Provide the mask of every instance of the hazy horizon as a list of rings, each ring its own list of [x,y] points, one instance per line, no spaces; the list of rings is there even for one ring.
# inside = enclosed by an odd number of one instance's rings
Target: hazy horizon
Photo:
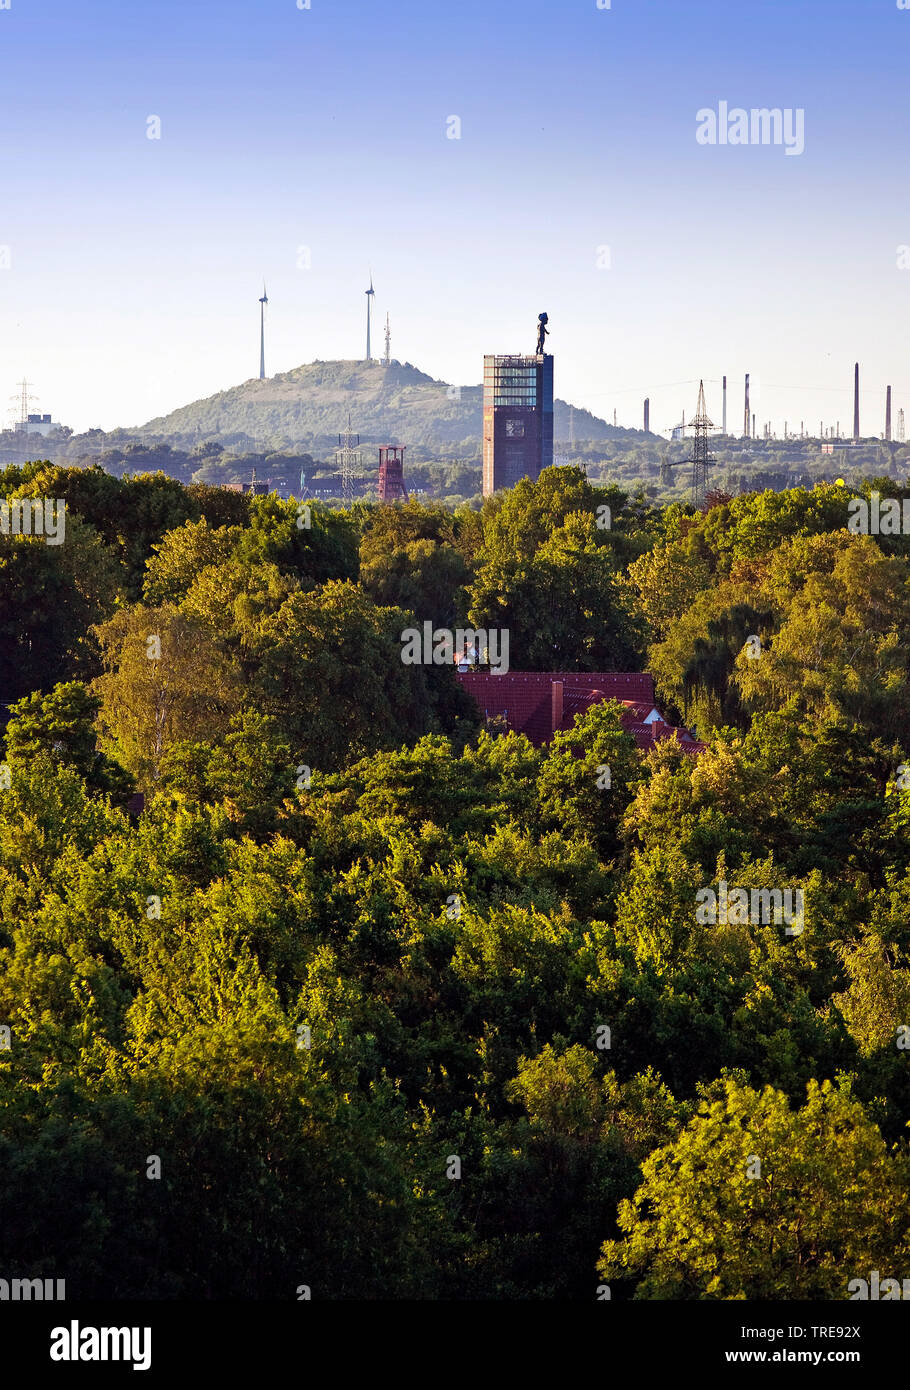
[[[910,213],[900,157],[910,16],[892,3],[765,3],[746,38],[722,1],[559,4],[467,1],[452,12],[404,0],[389,11],[358,0],[205,5],[121,11],[112,1],[13,3],[0,13],[4,186],[0,247],[9,247],[9,267],[1,270],[0,396],[14,397],[23,375],[34,385],[34,408],[75,429],[132,427],[257,376],[262,278],[268,286],[267,374],[365,353],[365,288],[375,282],[372,355],[381,356],[386,311],[391,315],[391,355],[445,382],[479,384],[484,353],[532,351],[537,312],[549,312],[557,396],[607,420],[638,429],[646,394],[655,432],[694,412],[699,377],[705,380],[709,414],[720,424],[722,375],[729,376],[729,430],[741,432],[743,373],[751,372],[756,423],[817,432],[819,421],[851,431],[853,362],[862,362],[862,434],[882,433],[886,384],[894,385],[894,413],[910,406],[910,373],[901,348],[910,272],[898,268],[899,247],[910,243]],[[698,113],[722,106],[803,112],[805,149],[698,142]]]

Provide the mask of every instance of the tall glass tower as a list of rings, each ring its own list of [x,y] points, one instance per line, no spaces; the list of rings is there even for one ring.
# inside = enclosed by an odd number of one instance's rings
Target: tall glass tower
[[[516,356],[486,355],[484,360],[483,435],[483,494],[487,496],[526,477],[535,482],[541,470],[553,464],[553,356],[540,352],[534,355]]]

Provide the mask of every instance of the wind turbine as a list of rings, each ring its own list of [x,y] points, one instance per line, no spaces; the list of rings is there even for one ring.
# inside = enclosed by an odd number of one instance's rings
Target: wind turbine
[[[260,361],[260,380],[266,379],[265,364],[264,318],[264,311],[268,301],[265,283],[264,281],[263,288],[263,295],[259,300],[261,308],[261,338]]]
[[[371,359],[370,327],[371,323],[371,306],[372,298],[375,293],[372,282],[372,277],[370,272],[370,288],[365,292],[367,297],[367,325],[366,348],[366,361],[370,363]]]

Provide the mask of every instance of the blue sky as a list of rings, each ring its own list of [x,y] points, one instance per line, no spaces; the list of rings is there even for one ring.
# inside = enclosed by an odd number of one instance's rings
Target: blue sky
[[[135,424],[258,373],[258,300],[264,275],[270,293],[267,368],[271,374],[317,358],[362,357],[369,267],[376,287],[374,353],[389,311],[393,355],[449,382],[479,382],[484,352],[531,350],[537,312],[549,312],[557,395],[626,424],[640,424],[642,397],[650,394],[652,426],[663,430],[694,410],[698,377],[706,378],[709,409],[720,422],[720,375],[730,377],[730,422],[741,420],[743,372],[752,372],[758,421],[850,423],[853,360],[863,362],[863,432],[881,433],[886,384],[910,412],[910,359],[905,349],[910,270],[898,270],[898,247],[910,243],[907,92],[910,16],[892,0],[615,0],[604,10],[593,0],[371,0],[248,0],[202,0],[124,5],[123,0],[13,0],[0,14],[0,247],[9,246],[10,269],[0,269],[0,406],[27,375],[43,409],[77,429]],[[728,104],[805,110],[806,152],[790,158],[781,147],[701,146],[695,139],[697,111]],[[460,117],[461,139],[446,139],[448,117]],[[161,140],[147,139],[148,117],[161,119]],[[598,269],[598,248],[607,246],[611,268]]]

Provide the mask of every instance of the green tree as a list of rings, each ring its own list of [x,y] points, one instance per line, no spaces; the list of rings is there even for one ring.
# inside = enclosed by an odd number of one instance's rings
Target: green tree
[[[168,531],[159,543],[152,547],[152,554],[146,567],[143,588],[143,601],[152,606],[165,602],[178,603],[182,601],[200,572],[210,566],[221,566],[230,558],[242,533],[239,527],[212,528],[203,516],[197,521],[189,521]]]
[[[298,778],[288,745],[282,741],[275,719],[246,710],[231,717],[230,729],[218,744],[186,742],[173,743],[163,754],[160,773],[160,789],[169,798],[175,795],[191,804],[220,803],[239,832],[261,836],[277,829],[282,801],[295,797]]]
[[[597,847],[601,859],[609,860],[619,850],[618,828],[623,812],[633,798],[641,778],[640,761],[634,738],[622,728],[623,706],[615,701],[604,701],[591,707],[576,719],[571,730],[557,732],[547,748],[538,779],[538,794],[544,823],[587,838]]]
[[[92,685],[100,700],[99,724],[104,742],[147,792],[158,777],[166,748],[178,740],[212,737],[227,729],[231,715],[239,709],[244,695],[235,671],[202,627],[168,603],[154,608],[138,605],[121,611],[96,630],[106,670]]]
[[[642,1164],[643,1181],[633,1200],[622,1203],[619,1219],[623,1240],[606,1242],[598,1269],[604,1279],[634,1280],[636,1299],[740,1299],[847,1298],[849,1280],[869,1276],[870,1269],[901,1271],[906,1258],[910,1216],[906,1195],[907,1157],[903,1150],[892,1154],[846,1083],[809,1082],[806,1104],[794,1112],[783,1094],[768,1087],[761,1093],[729,1077],[674,1141],[654,1151]]]
[[[507,629],[510,634],[510,660],[514,667],[533,669],[632,669],[637,665],[640,639],[639,628],[618,577],[624,553],[621,530],[598,524],[607,517],[598,509],[617,505],[626,495],[592,487],[577,468],[547,468],[535,484],[525,479],[501,498],[492,498],[484,514],[485,549],[470,589],[469,617],[475,626]]]
[[[313,593],[292,593],[275,613],[262,621],[257,635],[259,671],[256,681],[266,711],[273,715],[300,761],[320,770],[333,770],[344,761],[412,739],[429,730],[438,719],[453,730],[456,718],[471,716],[470,704],[448,668],[428,668],[403,664],[401,635],[412,623],[412,615],[400,609],[376,607],[357,585],[332,581]]]
[[[0,661],[2,665],[4,698],[8,704],[37,689],[47,690],[55,683],[91,670],[96,654],[87,629],[110,615],[117,600],[119,580],[118,564],[105,549],[94,530],[74,516],[66,515],[64,543],[50,546],[40,537],[0,536]]]
[[[122,767],[97,748],[95,721],[102,701],[79,682],[58,683],[46,697],[36,692],[13,705],[5,732],[7,754],[14,762],[27,761],[42,751],[61,764],[71,767],[95,790],[113,795],[117,801],[124,802],[133,792],[133,780]]]
[[[817,717],[836,715],[868,724],[879,736],[899,738],[910,718],[907,633],[910,628],[910,569],[904,559],[884,557],[871,537],[839,535],[781,548],[771,567],[767,581],[779,603],[787,603],[779,629],[759,660],[749,660],[745,654],[738,656],[736,681],[747,709],[778,708],[795,694],[801,709]]]
[[[441,508],[425,507],[413,500],[403,507],[377,507],[371,514],[360,544],[360,581],[366,591],[378,605],[404,608],[414,613],[419,622],[429,620],[439,627],[452,627],[463,612],[465,600],[464,589],[469,576],[468,567],[455,542],[455,526],[451,515]]]

